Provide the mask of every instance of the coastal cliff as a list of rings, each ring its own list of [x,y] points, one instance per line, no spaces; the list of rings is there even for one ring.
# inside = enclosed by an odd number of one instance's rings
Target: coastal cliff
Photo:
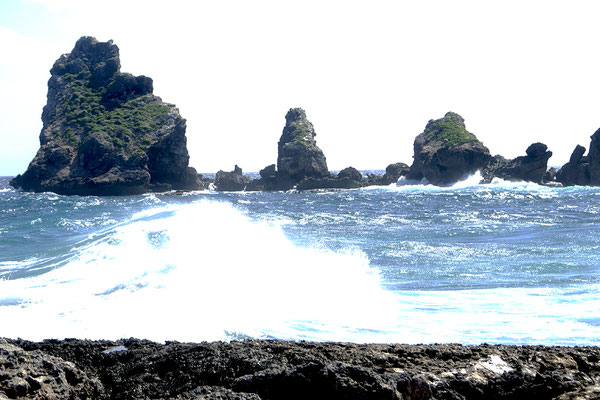
[[[186,123],[175,106],[164,102],[153,94],[153,80],[143,75],[137,77],[120,71],[119,49],[112,41],[100,42],[92,37],[81,37],[70,54],[63,55],[54,63],[48,85],[47,103],[42,112],[43,127],[40,136],[40,148],[25,172],[11,181],[11,186],[28,191],[48,191],[70,195],[116,195],[141,193],[156,190],[183,189],[198,189],[201,183],[195,170],[188,166],[189,156],[186,145]]]
[[[144,340],[130,339],[116,341],[56,340],[33,342],[22,340],[0,339],[0,398],[22,399],[27,398],[162,399],[251,400],[306,399],[370,399],[376,400],[426,399],[592,399],[600,397],[600,350],[596,347],[562,347],[493,345],[467,346],[455,344],[420,345],[327,343],[246,340],[238,342],[188,343],[169,342],[160,344]]]

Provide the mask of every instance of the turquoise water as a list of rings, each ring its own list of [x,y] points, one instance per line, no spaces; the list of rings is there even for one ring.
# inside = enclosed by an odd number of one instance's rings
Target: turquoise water
[[[22,193],[7,187],[7,178],[0,178],[0,319],[0,336],[40,339],[50,337],[116,338],[133,336],[159,340],[227,340],[247,337],[368,342],[430,343],[434,342],[493,343],[598,344],[600,336],[600,188],[545,188],[534,184],[499,182],[480,186],[477,176],[449,188],[419,185],[322,192],[225,193],[203,192],[101,198]]]

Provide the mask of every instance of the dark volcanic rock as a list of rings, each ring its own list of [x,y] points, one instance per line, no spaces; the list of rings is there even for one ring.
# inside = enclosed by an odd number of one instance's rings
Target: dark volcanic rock
[[[443,118],[429,121],[424,132],[416,137],[414,143],[414,160],[407,178],[413,180],[420,180],[424,178],[432,184],[437,185],[448,185],[464,179],[489,163],[492,158],[487,148],[471,133],[466,130],[464,119],[456,113],[448,112]]]
[[[46,354],[39,350],[27,351],[0,338],[0,398],[58,399],[87,398],[95,398],[104,392],[104,387],[93,374],[89,375],[77,367],[71,362]]]
[[[511,160],[507,160],[503,157],[496,155],[482,173],[485,181],[489,182],[495,177],[511,181],[526,181],[540,183],[548,181],[549,176],[546,176],[548,159],[552,156],[552,152],[547,150],[547,145],[538,142],[529,146],[526,151],[526,156],[521,156]]]
[[[361,172],[356,169],[352,167],[348,167],[338,172],[340,173],[337,174],[337,178],[342,179],[347,179],[352,180],[357,182],[361,182],[363,178]]]
[[[215,189],[218,191],[240,191],[245,190],[250,182],[250,178],[243,176],[242,169],[235,165],[234,170],[230,172],[218,171],[215,178]]]
[[[359,171],[352,167],[349,167],[342,170],[336,175],[331,174],[321,178],[308,177],[299,182],[296,188],[299,190],[324,189],[349,189],[358,188],[364,186],[362,175]]]
[[[585,150],[583,146],[577,145],[570,158],[569,162],[562,166],[556,173],[556,180],[566,186],[579,185],[600,186],[600,128],[591,137],[590,149],[587,156],[584,156]]]
[[[406,164],[402,163],[395,163],[387,166],[384,175],[379,176],[374,174],[370,174],[367,178],[367,185],[372,186],[372,185],[385,186],[397,183],[400,178],[407,175],[410,171],[410,167]]]
[[[52,67],[48,88],[47,103],[42,112],[43,127],[40,136],[40,148],[25,173],[11,180],[13,186],[28,191],[51,191],[61,194],[98,195],[114,195],[140,193],[156,189],[194,189],[202,187],[199,177],[194,169],[188,166],[189,157],[186,144],[186,123],[175,106],[164,102],[153,94],[153,79],[120,72],[119,48],[111,42],[99,42],[91,37],[82,37],[77,42],[72,52],[61,56]]]
[[[296,184],[305,178],[323,178],[329,176],[326,159],[321,149],[317,147],[315,139],[316,134],[312,123],[307,119],[305,111],[300,108],[291,108],[286,115],[286,124],[278,144],[277,175],[280,186],[292,185]]]
[[[64,378],[66,383],[57,398],[129,399],[133,398],[212,399],[424,399],[594,399],[600,396],[600,349],[593,347],[508,346],[498,345],[465,346],[453,344],[427,345],[403,345],[258,341],[199,343],[168,343],[164,345],[136,339],[121,340],[116,342],[72,340],[32,342],[8,339],[0,349],[0,395],[35,394],[24,382],[52,373]],[[17,370],[25,372],[14,380]],[[38,360],[48,360],[48,365],[42,365]]]

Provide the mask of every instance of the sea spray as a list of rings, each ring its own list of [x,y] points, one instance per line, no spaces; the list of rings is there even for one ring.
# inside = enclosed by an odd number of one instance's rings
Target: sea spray
[[[362,329],[383,330],[391,328],[387,316],[394,307],[392,294],[382,289],[377,271],[370,267],[366,256],[358,251],[334,252],[322,249],[302,248],[293,245],[278,228],[263,222],[253,222],[229,204],[212,201],[156,208],[135,214],[128,223],[121,224],[103,233],[64,266],[38,277],[0,282],[2,298],[20,298],[19,304],[5,305],[0,312],[12,324],[3,328],[3,335],[36,339],[51,337],[118,338],[133,336],[161,340],[208,340],[226,339],[226,333],[261,337],[267,335],[295,338],[303,335],[310,339],[331,335],[357,340]],[[42,323],[44,330],[35,330]]]

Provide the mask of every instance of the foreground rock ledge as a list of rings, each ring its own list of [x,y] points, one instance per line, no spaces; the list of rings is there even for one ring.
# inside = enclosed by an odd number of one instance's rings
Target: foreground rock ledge
[[[596,347],[559,347],[484,345],[479,346],[445,345],[394,345],[268,341],[251,340],[238,342],[188,343],[169,342],[161,344],[135,339],[115,341],[55,340],[33,342],[0,338],[0,398],[91,398],[106,399],[159,398],[180,399],[500,399],[600,399],[600,349]]]

